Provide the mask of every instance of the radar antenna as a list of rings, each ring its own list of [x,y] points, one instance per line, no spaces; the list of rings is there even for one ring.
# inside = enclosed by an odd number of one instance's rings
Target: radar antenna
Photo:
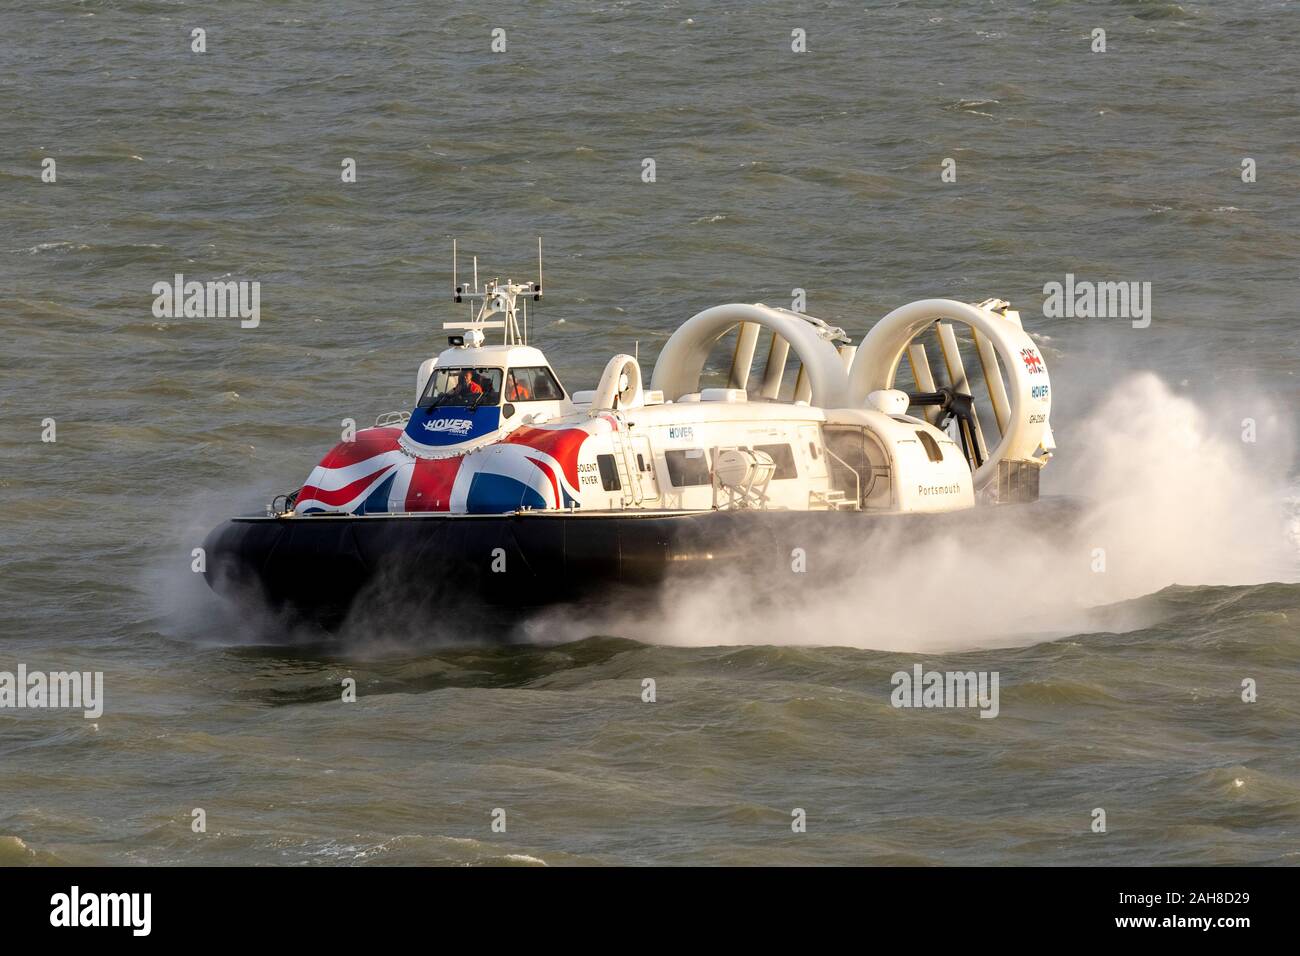
[[[538,280],[517,283],[509,279],[494,278],[486,281],[480,289],[476,255],[474,258],[473,287],[467,287],[458,282],[458,259],[457,242],[453,238],[453,302],[470,301],[470,320],[466,322],[444,322],[443,329],[465,330],[481,342],[483,330],[503,329],[503,345],[527,345],[527,302],[529,297],[538,302],[542,296],[542,246],[540,235],[538,239]],[[475,311],[474,302],[480,303]]]

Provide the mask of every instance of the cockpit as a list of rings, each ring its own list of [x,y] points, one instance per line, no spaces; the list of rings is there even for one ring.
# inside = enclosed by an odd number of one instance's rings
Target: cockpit
[[[496,367],[438,367],[433,370],[418,404],[423,409],[450,407],[470,407],[495,406],[501,404],[504,384],[504,400],[508,403],[564,400],[564,392],[551,370],[545,366],[512,367],[503,375],[503,370]]]
[[[434,369],[418,404],[423,409],[453,406],[463,407],[494,406],[500,403],[502,379],[502,369],[493,367],[439,367]]]

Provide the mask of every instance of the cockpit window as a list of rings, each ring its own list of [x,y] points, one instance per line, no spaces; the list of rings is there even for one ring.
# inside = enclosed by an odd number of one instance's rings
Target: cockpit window
[[[564,391],[548,367],[540,367],[515,367],[507,372],[505,386],[505,401],[510,402],[551,401],[564,399]]]
[[[469,368],[438,367],[432,374],[420,403],[421,408],[440,406],[491,406],[499,403],[501,393],[502,369],[485,367]]]

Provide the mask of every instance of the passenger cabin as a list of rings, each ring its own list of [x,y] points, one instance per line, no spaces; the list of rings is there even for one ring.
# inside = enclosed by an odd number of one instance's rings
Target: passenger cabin
[[[662,391],[642,388],[639,365],[632,356],[618,355],[609,361],[597,389],[574,393],[575,420],[609,418],[615,423],[608,433],[597,434],[583,447],[583,508],[699,510],[742,507],[770,510],[943,510],[972,504],[969,466],[950,435],[904,413],[907,397],[898,392],[881,402],[887,409],[824,409],[801,402],[753,400],[743,388],[705,388],[666,402]],[[901,473],[921,480],[903,482]]]

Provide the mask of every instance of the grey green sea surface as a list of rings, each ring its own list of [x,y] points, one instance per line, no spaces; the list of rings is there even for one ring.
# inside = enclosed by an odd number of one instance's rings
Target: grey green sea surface
[[[55,0],[0,5],[0,668],[104,673],[104,713],[0,708],[0,864],[1295,864],[1300,853],[1300,529],[1295,432],[1300,276],[1300,9],[1288,2],[568,2]],[[946,541],[922,563],[881,553],[832,590],[792,591],[778,612],[751,610],[743,580],[720,596],[703,586],[663,594],[661,612],[604,619],[561,610],[505,633],[449,633],[446,621],[415,622],[400,636],[359,628],[333,642],[266,633],[207,590],[190,557],[210,527],[298,486],[351,419],[410,407],[416,367],[444,342],[453,236],[486,274],[532,278],[536,236],[545,237],[546,297],[530,315],[531,332],[569,389],[592,388],[610,354],[637,350],[646,369],[677,324],[712,304],[793,299],[859,338],[884,313],[915,298],[1010,299],[1050,365],[1057,450],[1042,489],[1094,501],[1093,538],[1025,555],[1014,527],[994,539]],[[999,714],[892,706],[892,675],[914,667],[999,674]],[[1067,278],[1152,283],[1152,323],[1044,316],[1044,285]],[[175,276],[260,281],[261,319],[155,317],[151,287]]]

